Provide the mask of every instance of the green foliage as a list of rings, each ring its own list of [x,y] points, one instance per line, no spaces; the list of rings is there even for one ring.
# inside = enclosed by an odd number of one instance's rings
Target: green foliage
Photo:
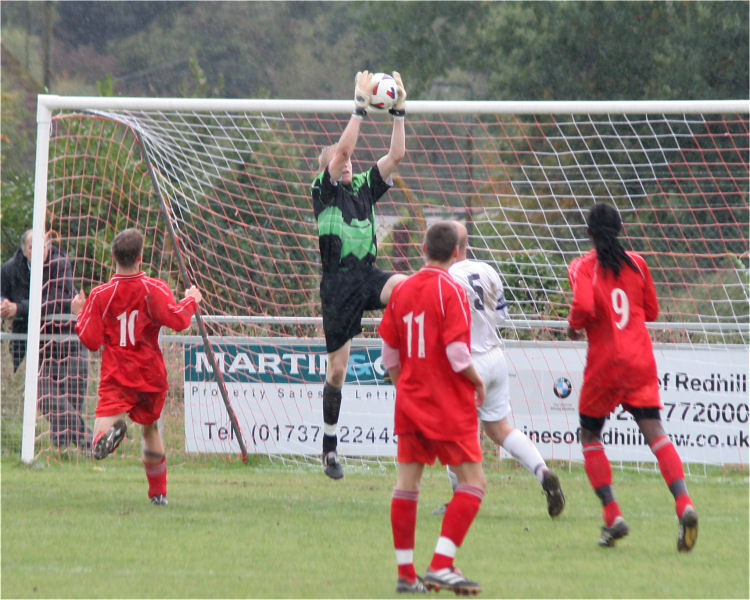
[[[552,319],[567,318],[568,310],[566,303],[565,290],[559,289],[558,285],[560,281],[565,281],[567,274],[567,266],[558,253],[542,253],[531,251],[517,255],[513,260],[501,263],[502,275],[507,287],[506,296],[510,304],[522,314],[541,319]]]
[[[58,232],[63,239],[74,240],[90,237],[94,239],[83,248],[67,249],[75,258],[76,279],[84,282],[86,289],[109,279],[112,269],[111,242],[116,233],[128,227],[140,227],[145,233],[144,263],[161,265],[160,258],[151,254],[152,248],[164,246],[155,243],[163,234],[163,226],[159,221],[159,206],[154,203],[148,170],[131,131],[123,125],[104,119],[93,119],[78,115],[57,119],[56,124],[58,134],[65,138],[65,144],[50,144],[50,161],[48,183],[48,196],[47,227]],[[67,158],[73,144],[97,147],[97,156],[76,162],[74,172]]]
[[[59,463],[28,468],[7,457],[2,463],[2,594],[12,597],[392,598],[397,577],[388,514],[395,473],[391,466],[376,470],[348,468],[344,480],[332,483],[316,467],[307,469],[277,467],[261,460],[246,465],[218,459],[198,467],[169,462],[169,506],[159,508],[148,504],[146,478],[140,461],[108,458],[95,468],[61,457]],[[483,585],[485,597],[529,598],[646,597],[681,598],[748,598],[748,473],[727,471],[689,477],[690,492],[701,517],[699,541],[690,555],[676,552],[677,527],[672,500],[659,473],[652,470],[614,472],[618,500],[632,531],[611,550],[597,547],[601,508],[580,464],[558,469],[567,498],[566,511],[554,521],[547,517],[543,495],[535,478],[513,463],[487,464],[488,490],[475,521],[457,555],[457,565]],[[443,468],[427,467],[420,491],[414,565],[422,573],[433,552],[442,519],[429,513],[447,500],[450,489]],[[514,551],[498,567],[499,542]]]
[[[33,179],[27,175],[21,175],[9,174],[3,178],[2,187],[2,208],[0,214],[0,221],[2,225],[2,254],[0,262],[5,262],[12,256],[19,246],[22,233],[32,227],[33,215],[33,196],[34,190]]]
[[[2,51],[1,107],[0,162],[3,186],[11,176],[24,177],[32,177],[35,161],[35,147],[36,125],[35,119],[36,101],[36,94],[41,92],[40,86],[36,83],[21,63],[12,55],[8,55],[4,45]]]
[[[402,74],[410,98],[425,98],[424,94],[430,87],[434,79],[444,76],[455,66],[465,67],[472,60],[466,50],[472,46],[472,38],[487,25],[488,3],[484,2],[367,2],[359,22],[369,24],[372,30],[386,36],[388,41],[377,56],[382,63],[394,66],[389,70],[398,70]],[[466,72],[474,74],[476,68],[465,68]]]
[[[181,84],[179,92],[179,97],[194,97],[199,98],[220,97],[224,86],[224,78],[223,74],[219,73],[214,87],[211,86],[207,77],[196,56],[195,50],[191,48],[190,52],[189,65],[191,78]]]
[[[544,226],[536,223],[528,225],[529,235],[524,235],[526,228],[520,224],[514,224],[517,245],[513,246],[506,245],[503,259],[497,266],[504,283],[504,289],[512,316],[542,320],[567,318],[568,306],[566,295],[570,290],[560,288],[559,283],[567,280],[567,262],[559,250],[559,240],[544,242],[546,230]],[[510,233],[490,222],[476,223],[471,233],[472,239],[511,239]],[[492,262],[493,249],[477,248],[471,244],[474,259]]]
[[[359,69],[402,71],[412,99],[423,98],[439,79],[470,86],[474,99],[663,99],[738,98],[747,97],[748,10],[743,2],[446,2],[363,2],[359,3],[287,2],[141,2],[137,3],[69,2],[55,4],[55,36],[66,43],[55,45],[55,52],[73,54],[90,47],[117,60],[117,73],[125,73],[123,95],[177,95],[191,68],[191,55],[205,68],[207,86],[229,97],[262,97],[264,88],[271,97],[339,98],[351,94],[351,77]],[[3,26],[38,40],[43,34],[42,7],[7,1],[3,16]],[[75,63],[61,55],[55,59],[57,73]],[[13,42],[16,53],[28,44]]]
[[[190,3],[189,9],[177,10],[169,20],[156,19],[130,37],[113,40],[108,47],[109,51],[121,57],[131,72],[146,72],[154,68],[154,56],[166,57],[166,64],[158,67],[165,70],[161,76],[132,82],[136,89],[143,90],[146,83],[156,95],[179,95],[180,83],[192,67],[189,59],[196,58],[205,69],[205,85],[210,89],[218,88],[227,97],[263,97],[263,89],[271,96],[289,95],[280,84],[293,84],[295,76],[302,77],[310,59],[306,57],[305,64],[299,64],[302,57],[298,27],[306,24],[305,20],[297,16],[292,3],[260,2],[226,2],[222,3]],[[314,37],[305,39],[308,50],[316,45]],[[320,70],[317,81],[323,82],[327,79]],[[175,72],[182,74],[175,79]]]
[[[97,80],[97,88],[100,96],[105,97],[110,97],[115,96],[114,85],[111,75],[107,74],[103,80]]]
[[[160,1],[114,2],[67,1],[57,5],[58,28],[66,33],[75,45],[92,45],[100,52],[104,51],[109,42],[135,34],[154,20],[170,20],[179,12],[189,10],[189,3],[182,1],[158,2]]]
[[[139,131],[139,141],[129,126],[103,118],[69,116],[59,119],[51,148],[49,225],[70,241],[90,237],[92,242],[74,251],[77,275],[87,287],[107,280],[111,271],[110,244],[116,232],[135,225],[145,232],[144,264],[150,275],[162,277],[175,289],[184,285],[163,218],[160,196],[164,199],[177,233],[183,258],[187,265],[188,279],[206,291],[205,303],[208,314],[229,315],[245,314],[317,316],[317,237],[311,215],[309,189],[311,176],[292,133],[267,127],[264,115],[252,115],[220,125],[204,115],[172,115],[177,122],[180,151],[176,154],[157,151],[157,145],[165,143]],[[208,138],[218,146],[226,144],[223,157],[215,147],[215,161],[229,161],[222,169],[204,169],[205,143]],[[252,132],[246,140],[226,140],[214,134],[216,127],[229,126]],[[72,168],[66,157],[77,147],[96,147],[96,156],[76,161]],[[295,224],[295,236],[290,235],[290,222]],[[196,63],[198,85],[202,85]],[[238,324],[235,333],[245,331]]]
[[[394,32],[384,60],[398,65],[417,96],[427,90],[435,79],[458,72],[473,83],[474,98],[534,100],[561,100],[747,98],[748,66],[748,10],[741,2],[471,2],[448,2],[430,3],[408,2],[390,4],[385,17],[381,2],[370,5],[369,16],[381,31]]]

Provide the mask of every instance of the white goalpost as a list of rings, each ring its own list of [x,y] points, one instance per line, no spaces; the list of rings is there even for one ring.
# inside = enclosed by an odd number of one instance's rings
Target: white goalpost
[[[750,281],[748,275],[750,104],[747,100],[693,101],[438,102],[408,101],[406,154],[391,189],[376,206],[380,268],[409,273],[419,269],[422,234],[432,219],[457,218],[467,223],[473,257],[495,265],[505,283],[512,318],[503,330],[510,371],[514,424],[528,434],[548,460],[579,461],[577,402],[586,347],[563,337],[570,297],[566,264],[589,248],[583,218],[596,201],[608,201],[619,208],[624,222],[623,244],[645,256],[653,275],[660,301],[660,321],[651,325],[662,389],[665,426],[687,464],[748,464],[748,350],[750,342]],[[72,265],[75,287],[86,291],[111,277],[110,242],[125,227],[139,227],[146,235],[145,271],[166,280],[175,291],[194,283],[203,290],[204,308],[191,329],[180,335],[165,331],[161,339],[171,382],[162,424],[170,451],[189,459],[256,454],[294,463],[316,461],[320,452],[325,354],[319,315],[317,233],[309,195],[319,147],[336,142],[351,112],[351,101],[71,97],[39,95],[33,233],[35,241],[50,231]],[[375,328],[379,313],[364,318],[365,333],[355,340],[342,406],[340,454],[365,466],[396,454],[392,431],[393,388],[384,378]],[[43,244],[33,244],[24,396],[19,421],[22,461],[54,456],[47,416],[40,411],[39,378],[55,336],[42,334],[44,318],[71,319],[71,315],[50,316],[44,308]],[[652,463],[652,457],[627,415],[615,414],[607,427],[612,460],[623,463]],[[363,121],[354,169],[365,169],[387,151],[391,129],[388,116],[375,115]],[[96,400],[98,355],[91,353],[83,418],[91,424]],[[125,458],[140,454],[132,439],[118,451]]]

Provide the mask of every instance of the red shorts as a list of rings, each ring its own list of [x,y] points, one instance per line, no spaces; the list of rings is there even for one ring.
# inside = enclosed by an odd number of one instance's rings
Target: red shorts
[[[398,438],[397,461],[401,463],[417,463],[433,465],[437,457],[443,465],[457,465],[465,463],[481,462],[483,458],[477,435],[472,435],[463,439],[453,441],[429,439],[419,432],[399,434]]]
[[[114,383],[102,382],[99,387],[99,398],[95,414],[96,417],[114,416],[123,413],[128,413],[132,421],[144,425],[149,425],[156,421],[160,418],[166,396],[166,391],[154,392],[142,392],[121,386]]]
[[[618,406],[622,404],[643,408],[663,408],[660,397],[658,379],[653,382],[637,389],[606,388],[599,385],[588,384],[584,381],[579,401],[579,413],[592,417],[599,418],[606,417]]]

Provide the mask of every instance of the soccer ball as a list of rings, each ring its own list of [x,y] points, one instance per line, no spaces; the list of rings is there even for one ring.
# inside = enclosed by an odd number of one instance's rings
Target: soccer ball
[[[372,93],[369,106],[367,111],[374,112],[384,112],[393,107],[397,97],[397,85],[395,79],[390,75],[381,72],[373,74],[372,81]]]

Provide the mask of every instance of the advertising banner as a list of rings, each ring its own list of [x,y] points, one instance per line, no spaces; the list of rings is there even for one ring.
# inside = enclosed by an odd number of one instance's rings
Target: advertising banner
[[[228,395],[249,453],[298,454],[319,455],[322,444],[322,390],[326,367],[325,346],[301,343],[284,344],[282,340],[275,344],[225,345],[215,347],[217,362],[226,379]],[[748,464],[750,434],[748,430],[748,352],[747,348],[721,349],[655,347],[663,406],[661,416],[664,427],[685,462],[712,464]],[[505,348],[509,370],[513,424],[531,438],[546,459],[582,460],[578,431],[578,396],[582,382],[586,347],[580,344],[547,345],[518,343]],[[396,441],[393,430],[394,387],[386,380],[378,346],[353,347],[345,384],[338,430],[340,455],[395,457]],[[190,452],[239,452],[225,408],[202,345],[185,347],[185,418],[186,450]],[[608,419],[602,435],[611,461],[655,461],[631,416],[619,407]]]
[[[663,426],[684,461],[708,464],[748,464],[750,434],[748,428],[748,349],[723,350],[668,347],[655,347],[655,353],[663,408],[661,415]],[[583,378],[586,348],[567,345],[555,348],[534,346],[508,348],[506,352],[511,380],[511,401],[514,424],[532,440],[546,459],[583,460],[578,433],[578,400]],[[631,415],[620,407],[611,414],[604,427],[602,437],[611,461],[656,461]]]
[[[286,345],[280,343],[276,345],[231,345],[214,348],[220,369],[225,373],[229,398],[234,410],[249,453],[302,454],[320,454],[322,446],[323,425],[322,410],[322,392],[327,362],[325,345]],[[345,385],[342,390],[342,407],[338,426],[339,454],[353,456],[396,456],[396,443],[393,432],[394,387],[385,382],[379,347],[352,347]],[[230,439],[231,425],[202,346],[185,346],[185,407],[186,450],[190,452],[227,452],[227,443],[233,451],[240,451],[237,441]]]

